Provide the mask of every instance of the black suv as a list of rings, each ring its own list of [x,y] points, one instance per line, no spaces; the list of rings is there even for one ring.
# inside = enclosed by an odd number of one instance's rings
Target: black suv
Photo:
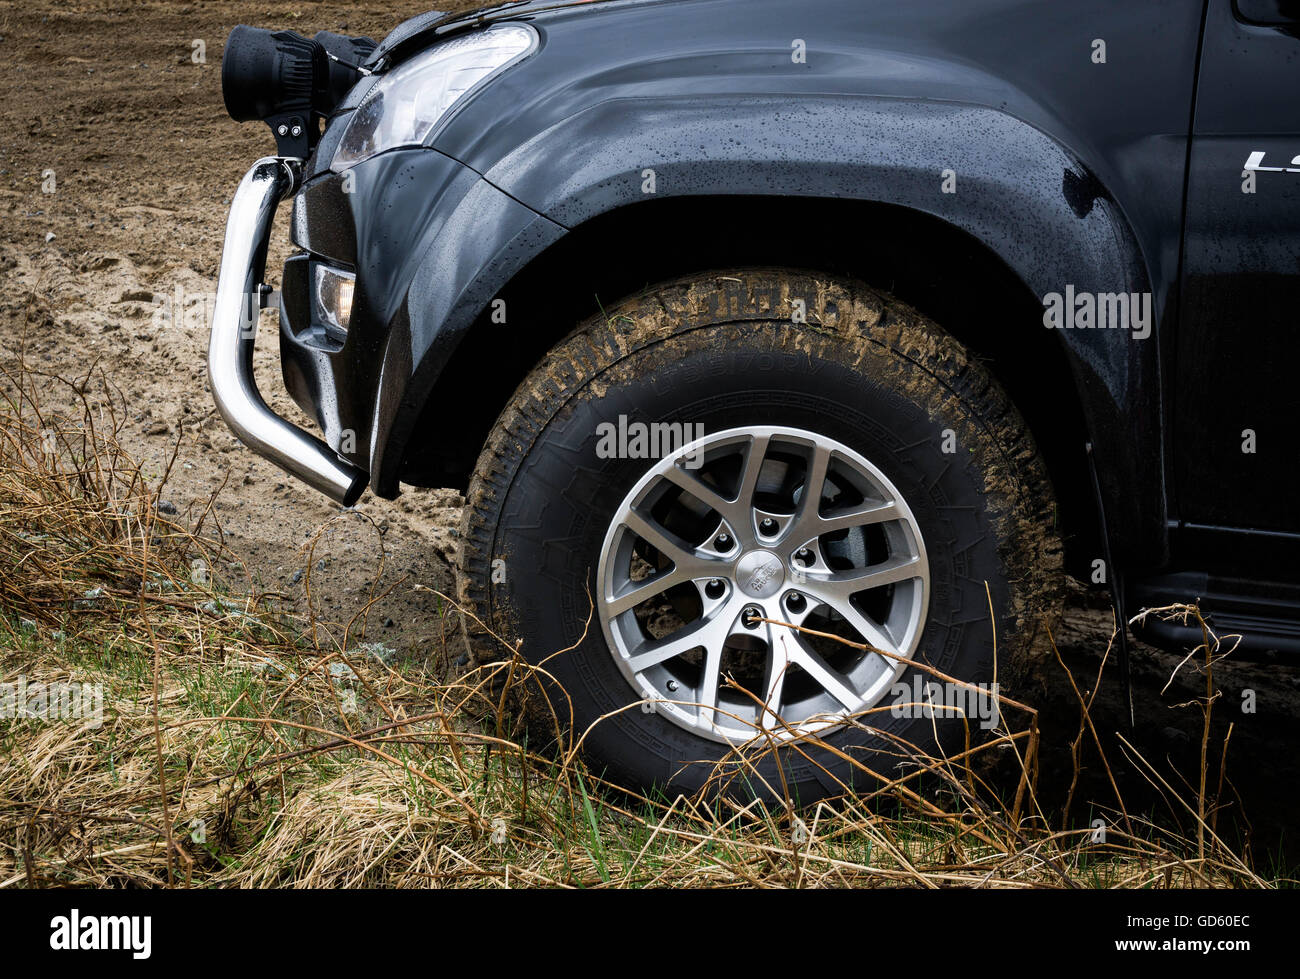
[[[1300,520],[1291,490],[1297,475],[1295,364],[1300,351],[1300,5],[1287,0],[915,0],[616,0],[604,3],[512,3],[466,15],[423,14],[382,40],[237,28],[226,47],[222,84],[231,116],[270,123],[279,152],[252,165],[232,202],[210,348],[210,385],[224,417],[244,443],[347,507],[365,490],[391,498],[403,483],[466,490],[459,595],[479,619],[544,667],[561,718],[586,735],[587,756],[622,783],[696,789],[738,745],[777,744],[749,774],[812,798],[853,784],[854,759],[885,767],[996,717],[997,694],[1034,667],[1066,573],[1111,590],[1120,613],[1193,599],[1247,650],[1300,650]],[[278,300],[284,384],[321,427],[323,442],[271,414],[251,380],[257,310]],[[292,197],[293,243],[278,292],[263,283],[268,236],[279,201]],[[963,722],[916,706],[945,692],[937,677],[969,694]],[[1143,635],[1161,645],[1199,641],[1199,631],[1148,617]]]

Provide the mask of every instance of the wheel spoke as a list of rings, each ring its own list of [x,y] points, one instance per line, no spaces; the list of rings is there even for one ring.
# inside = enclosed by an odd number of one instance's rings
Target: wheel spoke
[[[801,528],[820,521],[819,513],[821,500],[833,451],[823,445],[817,444],[812,446],[811,457],[808,462],[808,470],[802,489],[797,511],[792,522],[792,528]]]
[[[902,555],[865,568],[842,572],[835,572],[828,575],[809,575],[805,586],[811,593],[825,601],[838,611],[852,595],[862,591],[910,580],[921,576],[921,559],[914,555]]]
[[[875,503],[846,512],[819,518],[816,522],[815,536],[899,519],[902,513],[894,502]]]
[[[861,705],[859,696],[848,684],[842,676],[830,667],[820,655],[801,642],[790,658],[806,672],[836,700],[846,709],[853,711],[860,709]]]
[[[733,522],[738,501],[726,499],[716,490],[673,463],[664,474],[667,480],[691,495],[726,519]]]
[[[737,496],[737,505],[747,508],[751,506],[770,440],[767,435],[755,435],[750,442],[746,454],[739,490]]]
[[[710,559],[700,555],[691,544],[671,533],[638,511],[630,510],[625,519],[625,526],[644,540],[672,562],[672,567],[661,571],[642,581],[625,583],[615,595],[607,594],[605,600],[606,615],[617,616],[672,587],[698,577],[711,576],[716,569],[709,567]]]
[[[812,447],[808,468],[797,511],[788,536],[797,537],[802,541],[810,541],[823,535],[901,518],[901,511],[894,502],[870,502],[853,509],[822,516],[820,508],[833,451],[828,447],[818,444]]]
[[[722,653],[722,644],[718,642],[707,645],[700,688],[698,693],[697,718],[702,725],[713,726],[718,698]]]
[[[642,643],[629,658],[628,662],[633,672],[638,673],[701,646],[710,649],[716,646],[720,651],[723,633],[721,624],[715,619],[700,619],[659,640],[653,640]]]
[[[770,651],[768,671],[763,698],[764,704],[761,726],[770,731],[778,730],[781,725],[780,713],[786,675],[791,663],[789,647],[797,641],[791,632],[783,627],[772,626],[769,631],[770,641],[769,645]]]
[[[663,528],[636,510],[629,510],[624,519],[625,525],[666,557],[673,561],[675,567],[682,568],[698,560],[692,545]]]
[[[608,615],[618,616],[670,588],[690,579],[690,571],[679,565],[670,569],[662,571],[643,581],[633,583],[616,596],[606,598],[605,608]]]
[[[887,659],[891,668],[898,662],[891,657],[899,655],[896,643],[882,628],[848,602],[836,607],[835,611],[843,617],[848,624],[860,634],[864,642],[875,650],[891,654]]]

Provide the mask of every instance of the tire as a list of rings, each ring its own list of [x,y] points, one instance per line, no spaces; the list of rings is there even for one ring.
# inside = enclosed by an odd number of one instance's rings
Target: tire
[[[692,793],[711,788],[807,801],[870,788],[920,754],[947,752],[965,743],[962,720],[899,706],[916,700],[900,692],[935,678],[909,663],[923,663],[960,680],[1014,692],[1034,664],[1037,628],[1058,606],[1061,558],[1051,486],[1027,427],[999,385],[956,341],[908,306],[860,284],[774,269],[697,275],[656,287],[581,325],[532,371],[506,407],[480,457],[466,497],[458,588],[462,602],[501,636],[523,637],[522,656],[544,667],[564,693],[545,683],[547,696],[581,734],[585,759],[597,775],[635,790]],[[688,425],[671,449],[703,433],[696,452],[657,454],[613,432],[646,433],[651,422]],[[811,546],[791,551],[815,521],[879,506],[900,517],[811,538]],[[759,620],[739,606],[788,622],[801,598],[802,623],[880,648],[893,642],[897,659]],[[648,575],[683,579],[638,607],[620,607]],[[697,627],[713,643],[641,669]],[[533,742],[555,738],[554,715],[539,709],[529,727]],[[815,512],[800,503],[805,485],[816,486],[819,458],[830,459]],[[865,574],[892,567],[890,584],[845,598]],[[762,456],[757,493],[745,498],[750,460]],[[710,687],[723,670],[742,688]],[[787,723],[784,727],[763,707],[769,696]],[[794,750],[782,740],[793,733],[805,741]]]

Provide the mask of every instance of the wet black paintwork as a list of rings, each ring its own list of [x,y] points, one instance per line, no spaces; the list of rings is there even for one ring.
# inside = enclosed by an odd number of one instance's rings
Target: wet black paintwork
[[[1300,444],[1296,433],[1300,404],[1295,378],[1300,345],[1300,172],[1285,172],[1300,152],[1300,41],[1292,31],[1235,23],[1229,1],[1213,0],[1207,24],[1189,177],[1182,316],[1172,365],[1178,513],[1185,521],[1283,531],[1300,531],[1297,503],[1292,488],[1300,466]],[[1256,173],[1255,193],[1243,193],[1245,161],[1255,151],[1265,151],[1263,166],[1284,168]],[[1255,432],[1256,452],[1242,452],[1245,432]]]
[[[644,203],[643,170],[655,170],[656,196],[731,195],[858,199],[894,203],[939,217],[983,241],[1037,297],[1060,291],[1153,293],[1156,333],[1146,341],[1105,329],[1058,331],[1075,375],[1075,396],[1083,404],[1116,555],[1128,567],[1158,567],[1168,560],[1167,529],[1178,517],[1173,485],[1186,480],[1168,433],[1173,413],[1169,366],[1205,340],[1181,332],[1177,323],[1184,191],[1203,5],[1199,0],[1098,0],[1087,4],[1020,0],[919,0],[905,4],[864,0],[651,0],[590,5],[512,4],[490,17],[529,21],[542,38],[538,52],[488,85],[435,134],[430,149],[389,152],[354,168],[355,191],[343,196],[336,175],[324,173],[342,119],[331,124],[294,211],[297,243],[359,270],[354,328],[341,352],[322,352],[295,335],[293,310],[285,310],[286,378],[299,401],[317,413],[327,433],[356,430],[355,462],[369,469],[377,492],[394,494],[414,424],[451,353],[493,298],[521,268],[570,230],[609,210]],[[940,171],[956,171],[958,193],[941,194]],[[793,39],[806,41],[807,63],[791,61]],[[1106,64],[1093,63],[1093,41],[1106,41]],[[1210,175],[1219,162],[1198,152],[1192,159]],[[1226,79],[1227,111],[1242,91]],[[1241,160],[1221,177],[1235,187]],[[1006,328],[1042,331],[1038,321]]]

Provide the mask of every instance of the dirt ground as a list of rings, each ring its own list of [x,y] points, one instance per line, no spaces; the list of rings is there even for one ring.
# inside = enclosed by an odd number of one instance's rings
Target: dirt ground
[[[119,388],[128,413],[125,445],[156,473],[177,453],[166,498],[191,520],[208,508],[243,567],[229,570],[233,588],[245,574],[262,587],[282,591],[303,611],[307,541],[327,528],[309,564],[316,609],[327,619],[343,622],[363,606],[376,573],[376,537],[382,537],[385,564],[381,586],[396,586],[369,618],[368,636],[416,658],[428,654],[446,627],[437,600],[413,584],[446,590],[461,501],[454,492],[410,490],[393,502],[366,497],[351,518],[238,445],[217,415],[206,387],[207,305],[185,301],[214,291],[229,196],[252,160],[275,150],[269,131],[258,124],[237,125],[226,116],[219,91],[223,39],[238,22],[310,33],[323,29],[380,37],[401,20],[426,8],[420,1],[336,3],[14,2],[0,2],[0,339],[0,363],[11,369],[21,356],[29,367],[74,380],[100,370]],[[1224,795],[1232,804],[1220,820],[1244,829],[1244,809],[1255,859],[1266,863],[1286,838],[1300,794],[1294,719],[1300,706],[1300,669],[1290,663],[1262,662],[1224,666],[1211,757],[1214,777],[1228,722],[1233,722]],[[1203,681],[1187,667],[1167,692],[1161,690],[1180,657],[1139,647],[1133,657],[1138,729],[1126,735],[1173,785],[1195,772],[1200,750],[1199,714],[1174,707],[1199,694]],[[1111,618],[1105,593],[1076,588],[1058,641],[1081,686],[1089,687],[1110,634]],[[1043,759],[1045,805],[1058,804],[1071,772],[1066,744],[1078,729],[1078,708],[1059,671],[1038,699],[1050,750]],[[1151,805],[1187,828],[1191,821],[1124,760],[1115,732],[1124,728],[1118,683],[1106,682],[1096,712],[1099,732],[1130,805]],[[273,408],[306,423],[280,384],[273,319],[267,317],[255,362],[262,389]],[[1089,747],[1081,797],[1110,800],[1103,769]],[[43,396],[50,411],[78,414],[72,390],[51,382]],[[283,210],[269,268],[276,269],[288,251]],[[1255,714],[1240,710],[1245,690],[1255,691]]]
[[[0,111],[0,271],[6,286],[0,298],[0,341],[8,365],[22,349],[28,367],[75,379],[102,370],[120,390],[129,418],[125,434],[128,450],[157,473],[178,450],[166,499],[193,520],[222,487],[213,512],[228,543],[263,588],[279,588],[303,606],[306,561],[302,546],[328,523],[311,561],[312,604],[325,619],[345,621],[362,605],[377,571],[376,539],[382,534],[386,555],[383,586],[407,579],[374,608],[369,637],[401,650],[415,647],[441,628],[436,599],[409,587],[415,582],[446,591],[460,500],[452,491],[410,491],[393,503],[369,497],[358,509],[368,519],[330,517],[339,510],[238,445],[216,413],[206,382],[207,325],[230,195],[252,160],[275,151],[266,127],[234,124],[225,113],[219,88],[223,40],[238,22],[313,33],[325,29],[381,36],[402,19],[426,8],[417,2],[379,4],[91,3],[0,4],[0,71],[5,79]],[[255,363],[261,389],[275,410],[307,423],[282,388],[273,315],[264,315]],[[276,270],[289,249],[283,208],[269,267]],[[51,385],[46,407],[75,411],[71,389]],[[195,63],[197,42],[203,42],[203,63]]]

